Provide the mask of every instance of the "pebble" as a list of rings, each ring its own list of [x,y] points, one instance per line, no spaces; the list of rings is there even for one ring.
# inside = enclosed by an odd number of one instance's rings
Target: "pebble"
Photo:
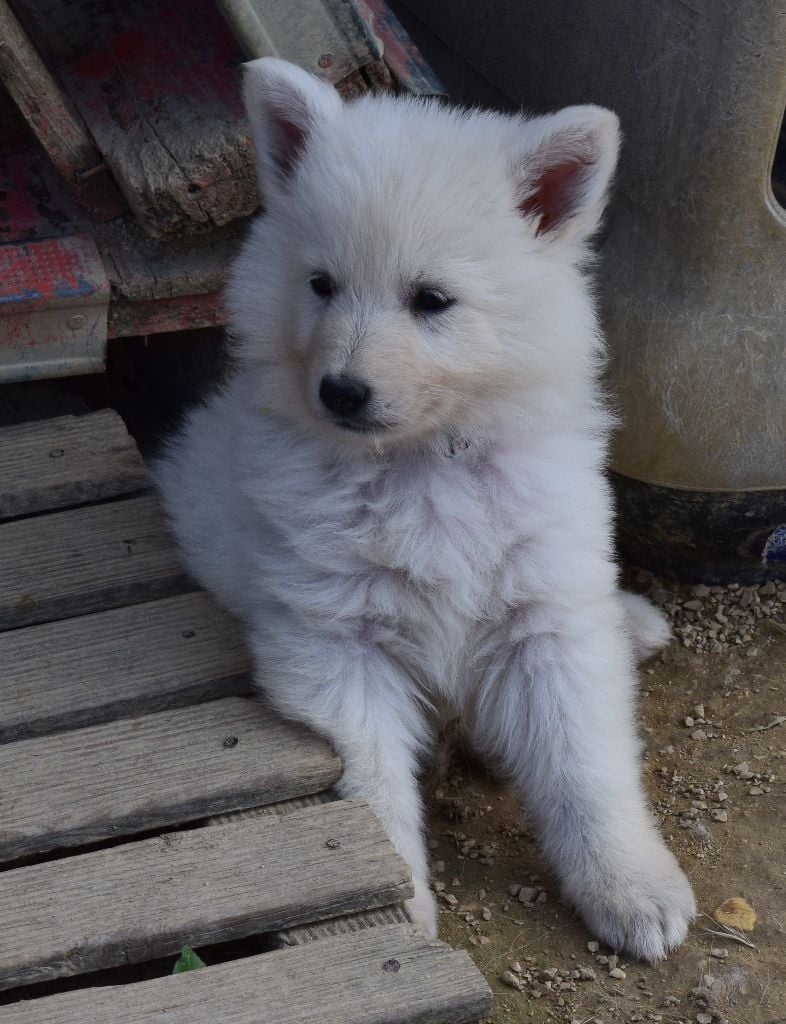
[[[724,587],[699,584],[689,588],[683,585],[665,585],[654,577],[638,580],[649,584],[647,595],[665,611],[671,621],[675,637],[685,647],[704,653],[721,653],[730,649],[744,648],[747,656],[756,656],[759,649],[753,646],[760,623],[769,619],[782,621],[786,604],[786,586],[772,582],[745,587],[734,584]],[[702,713],[690,717],[704,718]]]
[[[599,942],[595,941],[589,941],[587,944],[587,950],[593,953],[597,953],[599,949]]]
[[[694,718],[690,716],[686,716],[684,719],[684,725],[689,728],[692,728],[695,724]]]
[[[728,819],[728,812],[722,809],[712,810],[711,815],[712,819],[718,822],[725,823]]]
[[[523,987],[521,979],[511,970],[505,970],[500,976],[500,980],[507,986],[522,992]]]
[[[706,741],[708,738],[707,734],[704,730],[700,729],[695,729],[691,734],[691,738],[695,741]]]
[[[625,979],[626,975],[625,971],[618,967],[614,967],[609,970],[609,977],[616,979]]]
[[[492,918],[492,911],[488,908],[483,908],[481,912],[481,916],[484,921],[490,921]]]
[[[763,795],[764,791],[761,787],[757,786],[751,786],[748,790],[748,796],[758,796]]]
[[[709,956],[718,959],[726,959],[728,956],[728,950],[725,948],[717,948],[714,947],[710,949]]]
[[[696,1015],[696,1020],[697,1024],[712,1024],[713,1018],[711,1014],[701,1012]]]
[[[537,888],[527,887],[520,887],[517,896],[519,902],[526,904],[534,904],[539,895],[539,891]]]

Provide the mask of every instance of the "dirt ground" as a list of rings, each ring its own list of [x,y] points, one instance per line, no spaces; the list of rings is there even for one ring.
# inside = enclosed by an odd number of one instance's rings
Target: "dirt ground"
[[[431,798],[432,882],[441,905],[440,936],[456,948],[466,949],[490,982],[495,998],[492,1024],[648,1022],[714,1024],[786,1024],[786,809],[783,780],[786,770],[786,710],[786,588],[782,587],[764,614],[743,630],[742,642],[712,626],[712,644],[694,640],[702,627],[685,624],[692,588],[655,583],[661,601],[685,636],[641,667],[641,720],[646,744],[645,777],[663,833],[692,880],[701,914],[684,945],[656,967],[609,957],[611,950],[588,946],[594,938],[560,900],[556,881],[545,866],[510,796],[478,764],[459,755]],[[722,929],[709,915],[729,897],[744,897],[759,915],[753,930],[742,935],[753,949],[732,937],[709,934]],[[690,622],[705,616],[724,619],[726,594],[706,596],[702,610],[688,614]],[[697,647],[724,647],[720,653],[699,653]],[[509,894],[522,885],[527,903]]]

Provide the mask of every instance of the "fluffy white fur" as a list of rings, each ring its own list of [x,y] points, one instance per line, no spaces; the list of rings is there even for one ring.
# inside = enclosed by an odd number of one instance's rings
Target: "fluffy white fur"
[[[426,931],[435,932],[417,774],[440,716],[463,715],[475,741],[510,779],[567,894],[596,936],[636,957],[656,960],[683,939],[695,909],[691,887],[654,826],[642,789],[634,701],[634,654],[649,652],[668,637],[663,620],[645,601],[620,593],[610,543],[611,507],[602,471],[610,424],[597,384],[602,345],[584,272],[586,240],[598,224],[617,154],[618,126],[613,113],[580,106],[541,119],[504,116],[404,98],[367,98],[343,106],[333,90],[286,62],[263,58],[246,70],[246,102],[258,152],[266,212],[253,224],[228,295],[239,363],[227,387],[191,415],[157,466],[158,481],[187,562],[200,580],[246,623],[260,687],[283,714],[307,723],[331,740],[345,762],[341,794],[366,798],[412,869],[416,890],[411,912]],[[371,386],[368,430],[344,430],[319,400],[320,380],[345,373]],[[435,288],[456,301],[437,313],[413,312],[412,297],[422,287]],[[336,288],[330,297],[313,294],[312,275],[328,273]]]

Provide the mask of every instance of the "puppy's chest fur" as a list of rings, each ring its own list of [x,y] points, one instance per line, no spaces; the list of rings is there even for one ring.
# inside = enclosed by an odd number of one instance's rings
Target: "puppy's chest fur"
[[[482,622],[498,621],[505,606],[522,599],[528,513],[518,467],[490,448],[471,445],[464,450],[373,457],[316,466],[308,459],[296,495],[290,494],[279,507],[288,509],[285,517],[268,507],[264,515],[273,515],[285,548],[297,553],[301,574],[279,564],[289,581],[288,600],[318,617],[357,623],[367,630],[394,629],[417,644],[427,639],[432,648],[440,637],[446,645],[456,647]]]

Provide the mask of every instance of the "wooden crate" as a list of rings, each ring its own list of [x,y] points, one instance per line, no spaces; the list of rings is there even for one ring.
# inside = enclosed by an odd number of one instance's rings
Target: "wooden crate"
[[[0,826],[0,1018],[6,1024],[81,1024],[85,1021],[184,1024],[318,1022],[472,1022],[488,1012],[491,993],[468,957],[416,932],[401,906],[412,893],[410,871],[364,803],[337,799],[330,789],[341,775],[341,761],[323,740],[277,717],[250,693],[249,661],[239,628],[183,572],[137,451],[118,416],[107,410],[0,429]],[[183,944],[201,948],[210,967],[175,976],[168,973]]]

